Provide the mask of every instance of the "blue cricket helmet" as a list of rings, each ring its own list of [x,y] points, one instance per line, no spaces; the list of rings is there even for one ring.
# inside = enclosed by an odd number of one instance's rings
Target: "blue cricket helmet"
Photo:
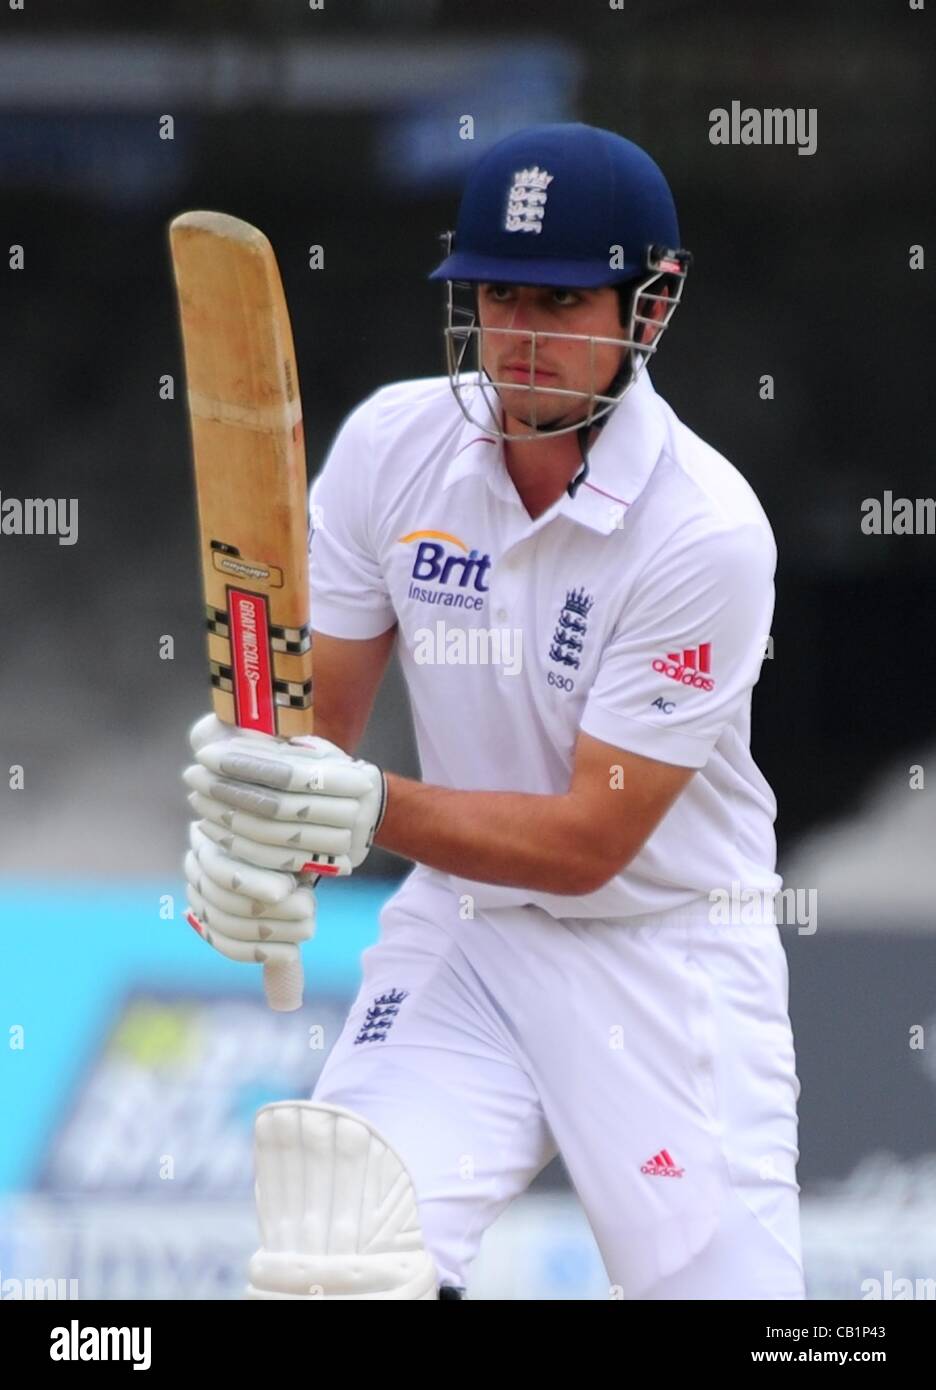
[[[581,123],[535,125],[504,138],[482,155],[465,184],[451,250],[429,279],[594,288],[632,280],[646,273],[650,248],[671,254],[681,245],[674,199],[662,171],[642,148],[618,134]]]

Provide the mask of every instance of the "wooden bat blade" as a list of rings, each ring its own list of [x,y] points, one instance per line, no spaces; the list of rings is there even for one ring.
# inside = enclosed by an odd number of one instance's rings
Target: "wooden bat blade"
[[[263,233],[240,219],[214,212],[190,212],[173,219],[170,233],[185,356],[215,711],[225,722],[282,736],[312,732],[312,664],[309,625],[307,489],[302,415],[289,315],[273,250]]]

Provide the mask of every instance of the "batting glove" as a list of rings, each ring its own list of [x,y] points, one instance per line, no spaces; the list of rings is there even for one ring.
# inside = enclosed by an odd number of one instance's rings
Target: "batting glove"
[[[353,759],[336,745],[315,736],[299,736],[286,741],[248,731],[232,730],[211,714],[197,723],[190,736],[197,763],[183,774],[190,791],[189,802],[200,818],[199,829],[232,858],[259,869],[292,875],[303,873],[347,876],[364,861],[385,813],[387,792],[385,775],[373,764]]]
[[[312,887],[303,885],[294,875],[253,868],[229,855],[202,832],[197,823],[190,826],[190,847],[185,860],[190,925],[221,954],[231,960],[299,969],[299,943],[314,936],[316,903]]]

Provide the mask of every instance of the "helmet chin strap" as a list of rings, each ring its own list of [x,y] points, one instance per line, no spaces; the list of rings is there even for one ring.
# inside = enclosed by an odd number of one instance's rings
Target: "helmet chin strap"
[[[583,465],[576,476],[567,486],[567,493],[573,500],[580,485],[586,480],[589,471],[587,442],[589,433],[592,426],[600,433],[616,407],[615,405],[595,421],[593,425],[585,423],[575,432]],[[633,358],[634,347],[628,347],[622,358],[622,364],[606,389],[605,394],[614,395],[622,392],[634,377]],[[628,290],[622,286],[619,290],[620,312],[619,316],[623,327],[624,319],[624,295]],[[633,317],[628,309],[628,319]],[[636,288],[634,294],[636,299]]]
[[[589,473],[588,452],[588,438],[592,427],[600,433],[616,406],[613,407],[592,423],[584,422],[576,432],[576,436],[582,463],[582,467],[573,480],[568,483],[566,489],[569,496],[574,500],[577,490],[586,479]],[[623,390],[632,377],[633,373],[630,364],[632,348],[625,355],[628,365],[620,368],[606,389],[604,394],[613,395]]]
[[[584,420],[575,433],[582,465],[575,477],[567,484],[566,491],[573,501],[577,491],[589,474],[588,451],[588,438],[592,429],[602,431],[615,406],[593,421]],[[603,394],[613,395],[626,386],[632,375],[630,365],[619,369],[611,381]],[[563,416],[556,421],[538,425],[527,421],[522,422],[539,434],[547,435],[567,427],[563,425]],[[631,351],[627,352],[628,363]]]
[[[574,433],[578,444],[582,466],[574,479],[568,483],[566,489],[570,497],[574,499],[577,490],[588,476],[589,468],[587,453],[587,443],[589,434],[592,429],[600,430],[612,411],[608,411],[604,416],[594,422],[584,421]],[[539,434],[550,434],[563,427],[561,419],[556,422],[531,427]]]

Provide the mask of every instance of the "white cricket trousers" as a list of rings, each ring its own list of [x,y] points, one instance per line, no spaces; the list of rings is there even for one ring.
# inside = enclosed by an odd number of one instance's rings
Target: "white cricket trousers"
[[[559,1151],[591,1225],[607,1272],[610,1299],[800,1299],[805,1297],[800,1243],[795,1054],[788,1012],[788,965],[776,924],[712,925],[707,899],[677,912],[615,920],[555,919],[538,907],[485,908],[466,921],[447,879],[423,871],[410,878],[380,912],[380,940],[362,954],[363,983],[313,1092],[313,1099],[345,1106],[370,1120],[400,1154],[414,1182],[424,1236],[443,1282],[464,1289],[484,1231]]]

